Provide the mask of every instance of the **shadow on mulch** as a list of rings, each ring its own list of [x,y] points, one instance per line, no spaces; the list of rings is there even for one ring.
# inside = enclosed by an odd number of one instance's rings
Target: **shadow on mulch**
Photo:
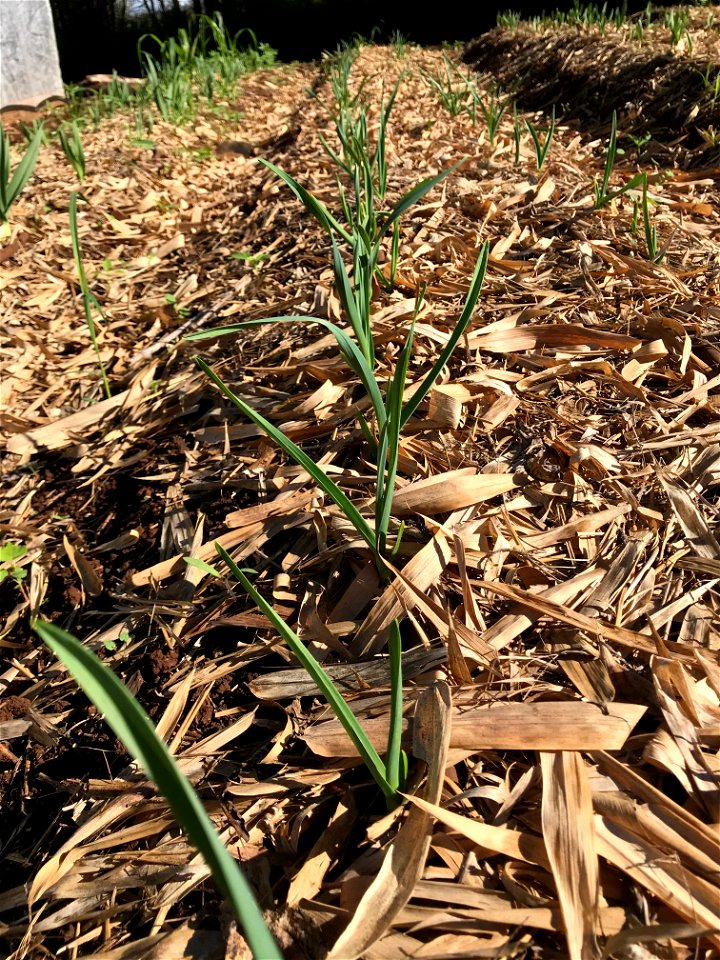
[[[558,114],[575,123],[579,129],[597,134],[609,127],[612,111],[617,110],[620,129],[636,137],[651,133],[656,150],[661,143],[681,167],[707,166],[720,161],[720,149],[709,148],[700,131],[720,127],[720,98],[714,103],[705,90],[703,73],[717,70],[717,62],[706,59],[682,57],[673,51],[644,46],[613,36],[594,35],[571,28],[562,28],[548,32],[536,33],[495,28],[465,47],[462,60],[476,71],[493,74],[501,88],[515,92],[518,106],[524,110],[550,110],[554,104]]]

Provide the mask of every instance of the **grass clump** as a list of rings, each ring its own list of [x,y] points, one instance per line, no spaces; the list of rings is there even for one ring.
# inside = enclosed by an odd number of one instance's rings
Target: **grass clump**
[[[277,54],[268,44],[260,43],[252,30],[246,28],[233,35],[227,30],[220,11],[210,16],[204,14],[199,18],[197,33],[182,28],[175,37],[162,39],[153,34],[143,34],[138,43],[138,57],[146,82],[141,97],[143,102],[154,102],[163,120],[181,124],[189,122],[196,113],[199,98],[211,102],[218,98],[233,99],[237,92],[237,82],[242,75],[262,67],[274,66]],[[248,42],[244,47],[240,41],[246,34]],[[149,43],[155,46],[153,51],[146,49]]]

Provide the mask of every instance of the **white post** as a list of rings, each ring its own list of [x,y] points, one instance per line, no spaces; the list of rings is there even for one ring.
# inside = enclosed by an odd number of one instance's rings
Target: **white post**
[[[52,16],[49,0],[0,0],[0,109],[9,106],[35,106],[53,95],[61,98],[64,94]]]

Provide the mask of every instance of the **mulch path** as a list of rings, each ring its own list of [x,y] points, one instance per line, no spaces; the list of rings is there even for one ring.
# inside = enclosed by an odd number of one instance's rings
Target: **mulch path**
[[[408,519],[393,584],[383,589],[367,554],[333,504],[210,384],[192,361],[198,352],[249,402],[304,447],[362,507],[372,503],[373,472],[356,421],[362,396],[329,337],[313,324],[250,327],[244,334],[191,345],[182,334],[242,320],[297,314],[341,321],[326,236],[253,153],[259,151],[339,210],[333,167],[317,137],[335,135],[319,99],[331,100],[321,65],[284,67],[247,76],[237,104],[138,136],[127,116],[116,115],[82,134],[89,166],[79,210],[82,258],[104,316],[96,318],[113,396],[104,399],[73,264],[66,208],[77,183],[55,140],[42,150],[34,179],[13,208],[11,232],[0,248],[2,537],[27,548],[0,587],[0,787],[4,819],[0,935],[12,958],[228,958],[248,955],[203,866],[127,753],[29,628],[39,615],[75,633],[116,671],[153,718],[252,882],[287,957],[324,957],[353,914],[371,933],[362,957],[547,956],[708,957],[719,947],[717,910],[720,532],[720,245],[717,151],[697,130],[716,122],[715,105],[689,119],[688,89],[662,79],[691,76],[717,47],[717,30],[693,26],[693,50],[671,48],[659,27],[655,45],[638,47],[631,99],[654,126],[645,154],[626,147],[612,178],[615,188],[645,168],[663,261],[653,264],[633,220],[637,190],[594,210],[593,180],[601,177],[611,110],[618,109],[621,134],[632,129],[610,67],[633,58],[627,36],[496,30],[465,50],[487,88],[523,74],[517,109],[535,112],[558,103],[558,125],[545,167],[538,172],[530,136],[523,135],[517,164],[509,109],[492,146],[482,125],[444,110],[421,75],[442,69],[442,52],[363,47],[352,72],[371,104],[404,72],[391,122],[390,196],[466,157],[464,164],[404,217],[396,289],[377,291],[375,322],[381,378],[387,378],[407,335],[419,286],[427,282],[410,379],[419,383],[458,317],[481,241],[490,240],[489,270],[470,332],[403,439],[394,515]],[[216,564],[215,540],[258,573],[257,586],[328,665],[379,747],[388,729],[386,630],[393,616],[402,619],[412,803],[388,815],[381,797],[315,689],[239,586],[184,563],[187,555]],[[383,920],[370,886],[389,850],[410,878],[403,906]],[[601,98],[579,96],[598,76],[593,50],[607,67]],[[214,149],[229,140],[253,149]],[[573,70],[556,67],[564,49]]]

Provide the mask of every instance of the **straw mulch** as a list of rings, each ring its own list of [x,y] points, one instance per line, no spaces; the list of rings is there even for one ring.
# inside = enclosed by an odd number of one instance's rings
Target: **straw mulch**
[[[335,507],[204,379],[191,360],[200,351],[238,392],[305,448],[359,504],[371,504],[373,471],[356,425],[363,398],[327,336],[311,325],[253,328],[243,335],[191,346],[180,334],[238,320],[292,314],[343,319],[332,284],[327,237],[255,158],[213,149],[221,140],[247,141],[338,209],[332,168],[317,139],[331,124],[307,88],[330,98],[319,68],[285,68],[246,79],[236,121],[212,113],[185,127],[155,126],[152,146],[129,146],[127,120],[117,116],[85,136],[88,170],[80,237],[90,283],[105,312],[100,342],[114,394],[103,400],[72,261],[66,206],[76,183],[56,145],[43,150],[33,183],[16,205],[12,235],[2,248],[2,533],[26,546],[27,579],[2,586],[0,753],[3,823],[0,934],[12,958],[238,958],[248,955],[201,862],[114,736],[29,629],[30,618],[41,615],[76,633],[114,669],[149,712],[250,878],[287,957],[323,957],[353,920],[334,957],[710,957],[718,948],[720,457],[720,265],[717,165],[669,157],[651,176],[652,215],[666,259],[653,264],[632,229],[632,196],[594,211],[591,188],[604,155],[570,113],[560,122],[545,168],[538,174],[528,136],[515,166],[511,116],[505,115],[495,148],[467,116],[452,119],[419,76],[419,66],[440,70],[441,53],[364,47],[352,74],[377,104],[382,83],[406,71],[391,123],[391,196],[466,156],[464,165],[404,217],[398,288],[376,294],[375,331],[384,378],[406,337],[419,284],[429,284],[417,325],[413,382],[425,373],[456,319],[482,239],[492,243],[488,275],[470,332],[427,404],[405,432],[393,515],[408,522],[392,583],[383,590],[367,554]],[[183,562],[188,555],[214,563],[216,539],[257,574],[260,588],[328,666],[380,750],[387,731],[386,628],[394,616],[402,620],[410,771],[407,805],[390,815],[343,733],[285,647],[237,586]],[[611,181],[618,187],[637,169],[628,150]]]

